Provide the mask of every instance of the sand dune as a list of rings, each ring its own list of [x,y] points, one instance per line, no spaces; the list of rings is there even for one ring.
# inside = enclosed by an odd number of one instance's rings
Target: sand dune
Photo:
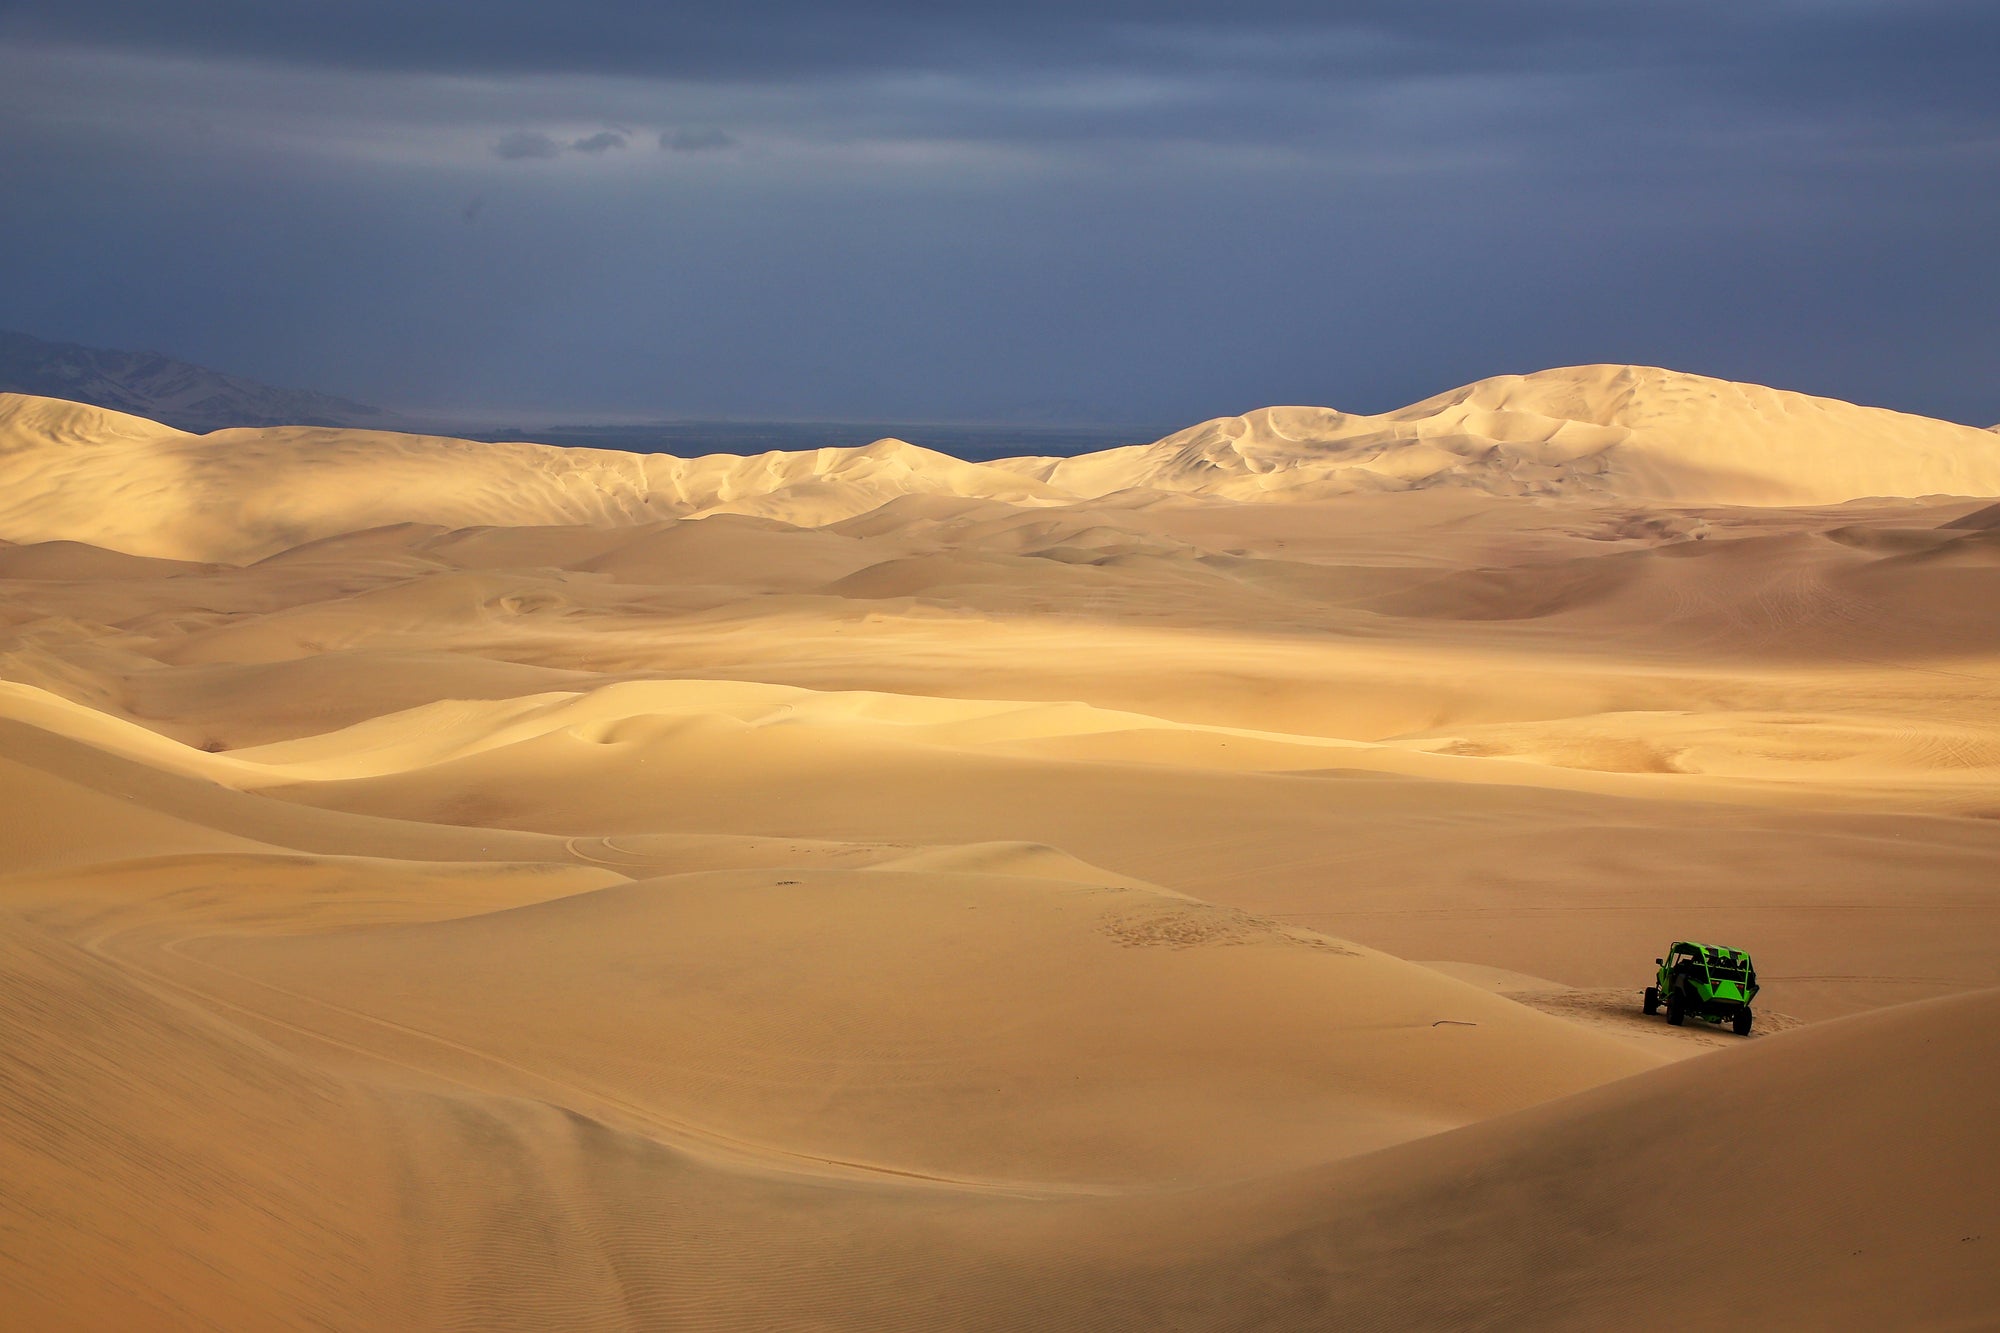
[[[1882,496],[1985,495],[2000,492],[2000,445],[1979,429],[1819,398],[1644,367],[1584,366],[1481,381],[1391,413],[1364,417],[1322,408],[1275,407],[1203,423],[1154,443],[1068,459],[1025,458],[973,465],[889,438],[861,448],[693,459],[320,428],[235,429],[198,437],[101,409],[18,395],[0,396],[0,538],[22,544],[70,539],[133,554],[172,559],[245,561],[337,534],[398,523],[621,526],[676,516],[735,513],[822,527],[913,493],[1037,506],[1152,492],[1233,500],[1304,500],[1354,492],[1455,485],[1500,495],[1596,495],[1685,504],[1810,505]]]
[[[1660,1070],[1560,1102],[1332,1168],[1319,1178],[1286,1186],[1286,1202],[1248,1189],[1217,1209],[1217,1231],[1237,1231],[1235,1243],[1189,1272],[1163,1265],[1126,1287],[1127,1305],[1192,1327],[1209,1318],[1230,1326],[1452,1327],[1597,1329],[1646,1327],[1662,1309],[1704,1304],[1731,1320],[1791,1327],[1981,1327],[2000,1303],[2000,1271],[1988,1252],[1999,1207],[1990,1188],[2000,1153],[1978,1122],[2000,1099],[1993,1070],[1979,1055],[2000,1033],[2000,992],[1986,992],[1852,1019]],[[1217,1308],[1214,1265],[1256,1275]],[[1802,1197],[1824,1198],[1830,1207],[1800,1209]]]
[[[1992,1046],[2000,1002],[2000,443],[1970,428],[1639,367],[1582,367],[1485,381],[1380,417],[1276,407],[1097,456],[965,464],[890,440],[859,450],[694,460],[287,428],[200,436],[47,399],[0,402],[0,1114],[0,1324],[39,1328],[1628,1328],[1689,1310],[1779,1328],[1983,1327],[2000,1307]],[[1662,948],[1687,936],[1749,948],[1766,986],[1752,1037],[1643,1016],[1637,998]]]
[[[510,1031],[507,1060],[579,1092],[585,1111],[695,1148],[1036,1191],[1240,1178],[1367,1150],[1642,1070],[1658,1058],[1415,967],[1238,912],[1130,886],[944,870],[898,871],[893,862],[860,871],[716,872],[645,881],[501,913],[331,937],[231,941],[184,951],[194,959],[314,997],[387,996],[368,1015],[476,1049],[497,1023]],[[1232,1132],[1246,1098],[1262,1104],[1257,1135]],[[761,1053],[754,1076],[740,1066],[744,1049]]]
[[[355,530],[412,522],[448,526],[561,524],[620,525],[706,512],[773,513],[817,523],[851,516],[909,492],[939,492],[1029,503],[1067,498],[1031,480],[890,440],[858,448],[740,458],[723,454],[694,460],[525,444],[480,444],[444,438],[324,428],[238,429],[198,437],[100,409],[19,395],[0,395],[0,485],[10,499],[0,510],[0,535],[24,544],[79,536],[112,550],[170,558],[245,561]]]
[[[1993,493],[2000,457],[1972,428],[1792,393],[1645,367],[1584,366],[1485,380],[1380,416],[1358,416],[1321,408],[1279,407],[1206,422],[1154,444],[1067,460],[1031,460],[1024,472],[1086,497],[1140,486],[1251,499],[1440,484],[1470,485],[1499,494],[1596,493],[1659,501],[1738,504],[1824,504],[1870,496]]]

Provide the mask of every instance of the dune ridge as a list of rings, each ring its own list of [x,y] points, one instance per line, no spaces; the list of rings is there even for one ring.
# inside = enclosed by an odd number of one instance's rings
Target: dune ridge
[[[109,411],[19,395],[0,395],[0,538],[18,543],[76,540],[132,554],[182,560],[251,560],[333,534],[400,523],[617,526],[691,515],[750,513],[813,527],[855,517],[899,496],[925,494],[1048,507],[1129,494],[1278,502],[1371,491],[1450,486],[1503,495],[1589,495],[1686,504],[1811,505],[1887,496],[1982,495],[2000,492],[2000,448],[1986,431],[1899,413],[1647,367],[1583,366],[1486,379],[1387,414],[1363,417],[1315,407],[1274,407],[1202,423],[1153,443],[1071,458],[968,463],[891,439],[856,448],[691,459],[321,428],[235,429],[198,437]]]
[[[1871,496],[1990,493],[2000,481],[2000,459],[1973,428],[1806,395],[1647,367],[1598,364],[1486,379],[1385,414],[1365,416],[1312,407],[1275,407],[1205,422],[1153,444],[1064,460],[1038,460],[1028,471],[1081,496],[1097,497],[1136,486],[1253,501],[1429,485],[1462,485],[1497,494],[1597,494],[1656,501],[1764,505],[1829,504]]]

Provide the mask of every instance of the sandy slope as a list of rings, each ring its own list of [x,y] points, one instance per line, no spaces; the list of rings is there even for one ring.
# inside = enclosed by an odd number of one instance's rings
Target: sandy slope
[[[631,1074],[607,1093],[605,1069],[496,1067],[492,1056],[306,996],[296,975],[218,1023],[184,1001],[229,1005],[214,989],[187,991],[123,955],[108,964],[25,926],[1,923],[9,1060],[38,1072],[32,1096],[4,1099],[12,1239],[0,1262],[38,1327],[168,1327],[205,1323],[313,1326],[654,1327],[820,1323],[861,1327],[1628,1327],[1697,1294],[1747,1321],[1813,1327],[1975,1327],[1994,1309],[1995,1150],[1987,1128],[2000,1100],[1985,1053],[2000,1031],[1994,993],[1888,1011],[1690,1061],[1439,1138],[1236,1186],[1115,1191],[889,1173],[879,1161],[833,1160],[666,1118]],[[1031,1084],[961,1098],[977,1109],[1025,1092],[1033,1109],[1002,1123],[1040,1125],[1065,1157],[1098,1136],[1125,1159],[1159,1152],[1158,1126],[1203,1132],[1208,1152],[1245,1150],[1243,1103],[1219,1126],[1153,1090],[1082,1117],[1048,1092],[1058,1070],[1035,1064]],[[804,1074],[829,1111],[877,1111],[884,1080],[906,1112],[914,1084],[932,1099],[919,1140],[931,1144],[957,1074],[920,1057],[967,1048],[953,1041]],[[863,974],[836,991],[846,1018],[880,1004],[881,977]],[[1205,1029],[1274,996],[1261,985],[1222,991],[1223,1018],[1195,1009]],[[544,963],[554,950],[519,939],[499,959]],[[310,1061],[253,1035],[261,1025],[316,1052]],[[346,950],[344,985],[374,960]],[[866,1031],[913,1033],[878,1013]],[[1241,1051],[1210,1053],[1240,1075]],[[728,1013],[737,1037],[757,1012]]]
[[[1350,493],[1448,485],[1504,495],[1607,495],[1652,502],[1772,505],[1828,504],[1875,496],[2000,494],[2000,445],[1988,431],[1846,403],[1646,367],[1584,366],[1484,380],[1387,414],[1363,417],[1322,408],[1276,407],[1200,424],[1158,442],[1069,459],[1019,459],[975,465],[889,439],[860,448],[691,459],[318,428],[231,430],[200,437],[97,408],[12,394],[0,398],[0,538],[24,543],[68,539],[152,557],[242,561],[324,537],[394,523],[623,526],[665,517],[736,512],[816,526],[864,513],[898,496],[927,495],[1031,505],[1164,493],[1229,499],[1294,501]]]
[[[1997,454],[1972,428],[1792,393],[1645,367],[1585,366],[1484,380],[1378,417],[1317,408],[1280,407],[1209,421],[1154,444],[1067,460],[1040,460],[1022,470],[1083,496],[1098,496],[1136,486],[1249,500],[1440,484],[1470,485],[1498,494],[1597,493],[1660,501],[1754,504],[1832,503],[1876,495],[1987,494],[1995,489]]]
[[[242,560],[282,551],[322,537],[404,521],[455,527],[565,523],[619,526],[702,511],[777,512],[821,522],[848,516],[912,491],[974,495],[1025,503],[1066,498],[1031,480],[890,440],[858,448],[740,458],[723,454],[694,460],[525,444],[481,444],[444,438],[322,428],[237,429],[198,437],[101,409],[19,395],[0,395],[0,536],[33,543],[88,531],[96,545],[168,558]]]
[[[1642,1327],[1685,1305],[1770,1327],[1982,1327],[2000,1306],[1990,1049],[2000,1014],[2000,456],[1989,433],[1655,370],[1587,367],[1483,382],[1380,418],[1278,408],[1093,458],[964,465],[894,443],[818,454],[681,460],[352,433],[265,431],[201,437],[47,400],[0,399],[0,1197],[0,1322],[38,1328],[861,1328]],[[1750,948],[1767,985],[1754,1038],[1669,1027],[1636,1011],[1651,958],[1678,935]]]
[[[2000,1033],[2000,992],[1987,992],[1866,1015],[1681,1064],[1453,1134],[1353,1161],[1284,1185],[1282,1200],[1259,1187],[1216,1198],[1218,1230],[1235,1233],[1222,1252],[1187,1267],[1165,1264],[1127,1287],[1128,1308],[1162,1311],[1188,1325],[1565,1329],[1646,1328],[1666,1309],[1706,1309],[1731,1322],[1795,1328],[1972,1328],[1989,1326],[2000,1303],[2000,1266],[1992,1263],[2000,1151],[1981,1122],[2000,1102],[2000,1079],[1980,1054]],[[1248,1279],[1230,1290],[1225,1311],[1212,1293],[1224,1268]]]

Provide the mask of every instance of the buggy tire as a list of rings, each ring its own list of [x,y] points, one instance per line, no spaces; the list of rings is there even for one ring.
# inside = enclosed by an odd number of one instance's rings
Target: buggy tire
[[[1647,1015],[1652,1015],[1658,1012],[1660,1000],[1658,988],[1649,986],[1644,990],[1643,1005],[1643,1012]]]
[[[1666,1016],[1668,1024],[1679,1027],[1685,1024],[1685,1013],[1681,997],[1678,993],[1670,993],[1666,999]]]
[[[1732,1026],[1735,1034],[1741,1036],[1748,1036],[1752,1028],[1753,1016],[1751,1009],[1746,1008],[1738,1011],[1733,1017]]]

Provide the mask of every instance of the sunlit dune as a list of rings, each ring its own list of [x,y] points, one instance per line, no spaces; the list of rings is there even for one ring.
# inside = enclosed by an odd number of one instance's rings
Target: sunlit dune
[[[1207,422],[1157,442],[1068,459],[1023,458],[975,465],[891,439],[858,448],[693,459],[320,428],[226,430],[199,437],[99,408],[0,394],[0,529],[16,541],[79,540],[129,553],[179,559],[248,560],[339,533],[399,523],[624,526],[658,518],[743,513],[814,527],[863,514],[899,496],[926,495],[1034,506],[1168,494],[1242,501],[1293,501],[1362,492],[1454,485],[1502,496],[1600,496],[1684,504],[1809,505],[1871,497],[2000,494],[2000,446],[1985,431],[1884,410],[1644,367],[1588,366],[1486,380],[1378,417],[1280,406]]]
[[[1486,380],[1381,416],[1278,406],[1103,454],[971,464],[909,445],[690,459],[301,427],[196,435],[68,402],[0,395],[0,1195],[0,1324],[30,1328],[1629,1328],[1672,1317],[1774,1328],[1982,1327],[2000,1307],[2000,1085],[1987,1055],[2000,1033],[2000,435],[1964,426],[1643,367],[1588,366]],[[1751,1035],[1641,1013],[1655,958],[1680,938],[1748,949],[1763,981]]]

